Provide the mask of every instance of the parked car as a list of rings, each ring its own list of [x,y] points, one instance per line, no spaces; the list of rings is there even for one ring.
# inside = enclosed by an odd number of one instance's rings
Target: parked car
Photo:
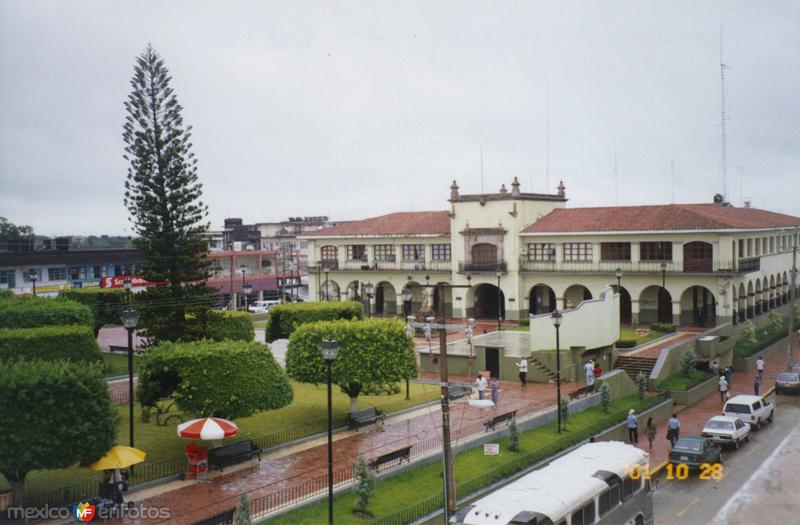
[[[669,462],[675,465],[680,464],[685,464],[690,468],[698,468],[702,464],[721,463],[721,446],[713,441],[712,439],[701,436],[685,436],[680,437],[670,452],[669,457]]]
[[[737,417],[755,429],[759,429],[763,422],[773,422],[774,406],[765,398],[759,396],[749,395],[738,395],[728,400],[723,409],[723,415]]]
[[[264,300],[260,301],[256,301],[247,308],[252,313],[267,313],[271,307],[280,303],[280,301],[276,300]]]
[[[783,372],[778,374],[776,378],[775,390],[777,394],[800,394],[800,372],[796,371],[790,371],[788,372]]]
[[[737,450],[743,441],[749,441],[750,425],[743,423],[738,417],[724,416],[712,416],[704,426],[702,436],[708,438],[721,445],[731,445]]]

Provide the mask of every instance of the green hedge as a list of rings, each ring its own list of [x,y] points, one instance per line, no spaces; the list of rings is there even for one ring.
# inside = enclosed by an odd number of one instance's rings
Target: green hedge
[[[0,299],[10,299],[14,298],[14,295],[12,291],[7,289],[0,289]]]
[[[651,330],[666,333],[670,333],[675,332],[676,329],[674,324],[668,323],[652,323],[650,326]]]
[[[206,340],[183,343],[164,342],[148,350],[141,362],[140,381],[137,394],[143,406],[152,408],[159,399],[172,397],[180,411],[197,416],[216,416],[230,418],[245,417],[264,410],[281,408],[292,402],[293,394],[288,378],[266,346],[255,342],[234,341],[216,342]]]
[[[763,350],[778,341],[787,336],[787,328],[785,320],[780,328],[773,328],[769,327],[756,330],[756,340],[755,344],[749,344],[739,337],[734,346],[734,357],[744,358],[749,357]]]
[[[364,314],[363,304],[356,302],[349,301],[337,302],[314,302],[290,303],[273,306],[269,311],[269,320],[266,332],[267,341],[290,337],[297,327],[303,324],[319,321],[329,321],[341,319],[350,320],[354,318],[363,320]]]
[[[217,341],[229,340],[248,341],[254,341],[255,334],[250,313],[245,312],[225,311],[210,311],[210,323],[208,329],[209,337]]]
[[[32,328],[41,326],[62,325],[80,325],[94,327],[94,317],[89,307],[69,300],[56,298],[32,297],[25,297],[9,301],[0,301],[0,328]]]
[[[58,297],[74,301],[89,307],[93,311],[95,324],[94,325],[95,335],[105,324],[121,325],[120,319],[122,311],[127,307],[128,292],[124,289],[116,288],[83,288],[81,289],[70,289],[60,291]]]
[[[64,326],[50,326],[31,328],[9,329],[0,329],[0,360],[17,359],[67,360],[75,362],[100,362],[102,358],[101,351],[92,331],[89,327],[77,325],[66,325]]]
[[[699,370],[693,370],[690,376],[686,376],[682,371],[677,372],[669,376],[657,386],[660,390],[681,391],[685,391],[712,377],[712,373]]]
[[[616,342],[616,347],[619,348],[632,348],[637,346],[638,342],[636,339],[621,339]]]

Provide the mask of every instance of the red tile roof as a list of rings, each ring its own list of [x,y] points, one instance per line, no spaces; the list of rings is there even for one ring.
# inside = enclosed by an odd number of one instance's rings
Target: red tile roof
[[[555,209],[534,223],[522,230],[522,233],[599,232],[628,231],[720,230],[729,229],[753,229],[800,226],[800,218],[788,215],[752,208],[740,208],[715,204],[670,204],[665,205],[571,208]]]
[[[347,222],[347,223],[313,232],[308,232],[300,237],[307,237],[359,236],[382,235],[450,235],[450,219],[448,211],[422,211],[420,212],[398,212],[361,220]]]

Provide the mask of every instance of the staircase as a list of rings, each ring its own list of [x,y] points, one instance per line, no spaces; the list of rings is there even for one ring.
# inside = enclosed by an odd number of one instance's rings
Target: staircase
[[[648,378],[658,358],[640,357],[634,356],[619,356],[616,361],[615,366],[616,369],[622,369],[635,381],[640,372],[644,373]]]
[[[530,367],[541,372],[551,381],[555,381],[557,375],[534,357],[527,357],[528,362]]]

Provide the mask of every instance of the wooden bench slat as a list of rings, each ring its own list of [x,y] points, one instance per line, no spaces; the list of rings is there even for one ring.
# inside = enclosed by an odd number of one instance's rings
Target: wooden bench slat
[[[484,423],[487,432],[495,429],[496,424],[503,422],[508,422],[516,416],[517,410],[515,410],[499,415],[495,416],[490,420]]]

